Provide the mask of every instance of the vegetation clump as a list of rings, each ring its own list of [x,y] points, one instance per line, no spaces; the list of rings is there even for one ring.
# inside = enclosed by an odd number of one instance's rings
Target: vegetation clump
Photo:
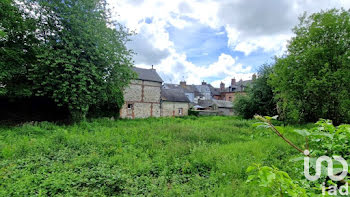
[[[298,153],[265,128],[257,128],[253,126],[254,120],[247,120],[231,117],[197,117],[195,118],[166,118],[138,120],[121,120],[97,119],[90,122],[82,122],[68,126],[60,126],[46,122],[26,124],[22,126],[0,128],[0,196],[119,196],[123,195],[178,196],[196,195],[201,196],[251,196],[260,191],[260,187],[252,187],[244,182],[248,177],[247,168],[255,163],[259,163],[264,166],[274,166],[290,174],[294,178],[293,170],[286,163]],[[284,134],[300,146],[300,140],[296,134],[288,132]],[[285,127],[285,131],[292,131],[294,127]]]

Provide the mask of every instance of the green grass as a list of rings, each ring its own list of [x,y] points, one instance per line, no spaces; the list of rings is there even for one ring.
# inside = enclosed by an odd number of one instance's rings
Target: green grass
[[[100,119],[69,126],[58,126],[54,124],[45,122],[34,125],[26,124],[22,126],[0,128],[0,196],[101,196],[134,195],[161,196],[247,196],[260,188],[252,188],[245,182],[247,177],[246,168],[253,163],[277,167],[292,174],[289,165],[289,159],[298,153],[271,132],[265,129],[253,128],[253,120],[244,120],[234,117],[188,117],[186,118],[167,118],[136,120],[121,120],[113,121],[106,119]],[[287,131],[293,127],[285,127],[286,134],[293,142],[303,143]]]

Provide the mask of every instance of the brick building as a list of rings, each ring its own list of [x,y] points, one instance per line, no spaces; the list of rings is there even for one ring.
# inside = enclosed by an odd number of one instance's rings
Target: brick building
[[[244,80],[246,81],[241,80],[237,82],[236,83],[236,79],[231,79],[231,83],[229,87],[225,87],[225,84],[221,82],[220,87],[218,90],[220,92],[220,96],[216,96],[218,97],[215,99],[221,100],[230,101],[232,102],[238,94],[245,94],[246,90],[246,89],[252,82],[252,81],[256,79],[256,75],[255,74],[252,76],[252,80]]]

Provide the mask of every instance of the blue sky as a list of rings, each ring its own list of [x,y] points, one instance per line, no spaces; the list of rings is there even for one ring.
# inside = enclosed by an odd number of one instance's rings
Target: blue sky
[[[350,1],[346,0],[263,0],[180,0],[165,1],[161,0],[121,0],[117,1],[109,0],[116,20],[137,33],[126,46],[138,53],[134,57],[135,65],[139,67],[148,68],[153,64],[165,82],[178,84],[180,80],[185,80],[191,84],[197,84],[204,80],[217,87],[221,81],[230,83],[231,78],[242,79],[250,79],[252,74],[256,72],[259,66],[265,63],[272,62],[272,58],[283,54],[286,49],[287,42],[293,35],[291,30],[298,22],[298,17],[305,12],[311,13],[326,9],[345,7],[347,10],[350,6]]]
[[[235,56],[242,56],[243,54],[239,52],[235,52],[230,50],[227,45],[228,40],[226,30],[222,27],[218,29],[213,29],[207,26],[202,25],[195,23],[196,24],[181,29],[171,26],[166,29],[169,33],[169,38],[175,45],[175,49],[178,51],[187,53],[187,60],[200,65],[206,66],[213,62],[215,62],[221,53],[230,53]]]

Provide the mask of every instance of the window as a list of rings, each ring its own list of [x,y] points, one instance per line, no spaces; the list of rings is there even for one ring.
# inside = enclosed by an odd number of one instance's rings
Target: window
[[[178,110],[178,114],[181,115],[183,114],[183,108],[179,108]]]
[[[132,109],[133,108],[133,104],[128,104],[128,109]]]
[[[229,97],[229,101],[232,101],[232,97]]]

